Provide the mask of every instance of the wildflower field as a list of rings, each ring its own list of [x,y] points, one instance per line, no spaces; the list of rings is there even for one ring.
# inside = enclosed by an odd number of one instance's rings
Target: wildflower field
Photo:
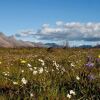
[[[63,48],[55,49],[40,48],[36,48],[30,49],[32,48],[26,49],[2,49],[1,47],[0,52],[0,100],[100,100],[100,49],[80,49],[76,48],[62,49]]]

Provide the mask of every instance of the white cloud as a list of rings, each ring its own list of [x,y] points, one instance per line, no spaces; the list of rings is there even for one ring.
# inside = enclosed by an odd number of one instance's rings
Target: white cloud
[[[64,22],[63,24],[63,21],[57,21],[56,24],[58,26],[63,26]]]
[[[93,23],[91,22],[87,23],[83,23],[75,22],[65,23],[61,21],[57,21],[56,24],[56,26],[54,27],[52,27],[48,24],[43,24],[41,28],[36,31],[37,32],[27,30],[27,31],[22,32],[18,33],[21,34],[26,35],[26,33],[28,37],[30,35],[34,37],[35,37],[39,40],[53,40],[57,41],[64,40],[74,41],[78,40],[91,41],[100,41],[100,23]]]
[[[28,29],[26,30],[21,30],[16,33],[15,36],[19,37],[23,37],[30,36],[36,33],[33,29]]]
[[[49,24],[43,24],[42,27],[43,28],[49,27]]]

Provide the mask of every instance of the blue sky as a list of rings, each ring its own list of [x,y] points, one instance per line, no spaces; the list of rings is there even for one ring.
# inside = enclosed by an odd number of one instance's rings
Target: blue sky
[[[22,30],[30,30],[30,29],[38,32],[39,29],[45,24],[50,24],[50,26],[55,27],[57,27],[56,24],[57,21],[61,21],[65,23],[70,23],[74,22],[83,23],[90,23],[88,22],[95,23],[99,23],[100,21],[100,0],[0,0],[0,31],[5,33],[6,35],[10,35],[15,34],[21,31]],[[30,36],[28,37],[22,37],[25,41],[25,39],[29,40],[33,40],[35,38]]]

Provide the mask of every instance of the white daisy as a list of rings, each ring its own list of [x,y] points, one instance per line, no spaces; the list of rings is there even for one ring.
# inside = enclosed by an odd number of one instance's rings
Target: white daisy
[[[33,71],[33,75],[36,75],[38,72],[37,71]]]
[[[70,89],[70,94],[75,95],[76,95],[75,91],[71,90]]]
[[[28,67],[32,67],[32,65],[28,63],[27,65]]]
[[[80,77],[78,76],[75,77],[77,78],[75,79],[80,80]]]
[[[30,71],[33,71],[33,68],[29,68]]]
[[[27,84],[28,81],[24,78],[23,77],[21,81],[23,84]]]
[[[69,95],[68,93],[67,96],[70,100],[71,96],[70,93]]]
[[[42,59],[38,59],[38,61],[40,61],[43,67],[45,65],[44,61]]]
[[[31,92],[30,97],[33,97],[35,95],[32,93]]]
[[[39,74],[43,73],[43,69],[42,66],[39,70]]]

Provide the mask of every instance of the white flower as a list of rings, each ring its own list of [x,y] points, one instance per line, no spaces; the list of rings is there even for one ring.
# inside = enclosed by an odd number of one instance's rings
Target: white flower
[[[9,72],[4,72],[2,73],[6,76],[9,76]]]
[[[75,77],[77,78],[75,79],[80,80],[80,77],[78,76]]]
[[[42,66],[39,70],[40,75],[42,72],[43,74],[43,70]]]
[[[67,96],[70,100],[71,96],[70,93],[69,95],[68,93]]]
[[[41,59],[38,59],[38,61],[43,62],[45,62]]]
[[[21,80],[23,84],[27,84],[28,81],[24,78],[21,79],[23,80]]]
[[[22,74],[24,71],[25,70],[21,70]]]
[[[33,71],[33,69],[31,68],[28,69],[31,71]]]
[[[43,67],[45,65],[44,61],[42,59],[38,59],[38,61],[40,61]]]
[[[35,71],[37,68],[38,67],[34,67]]]
[[[3,75],[8,76],[8,74],[6,73]]]
[[[60,65],[55,62],[57,61],[53,61],[53,65],[56,66],[57,69],[59,66]]]
[[[17,82],[13,82],[14,85],[17,85],[19,83]]]
[[[28,67],[32,67],[32,65],[28,63],[27,65]]]
[[[37,71],[33,71],[33,75],[36,75],[38,72]]]
[[[75,95],[76,95],[75,92],[76,91],[70,90],[70,94]]]
[[[29,95],[32,97],[35,95],[32,93]]]
[[[76,66],[72,63],[71,62],[71,67],[75,67]]]

